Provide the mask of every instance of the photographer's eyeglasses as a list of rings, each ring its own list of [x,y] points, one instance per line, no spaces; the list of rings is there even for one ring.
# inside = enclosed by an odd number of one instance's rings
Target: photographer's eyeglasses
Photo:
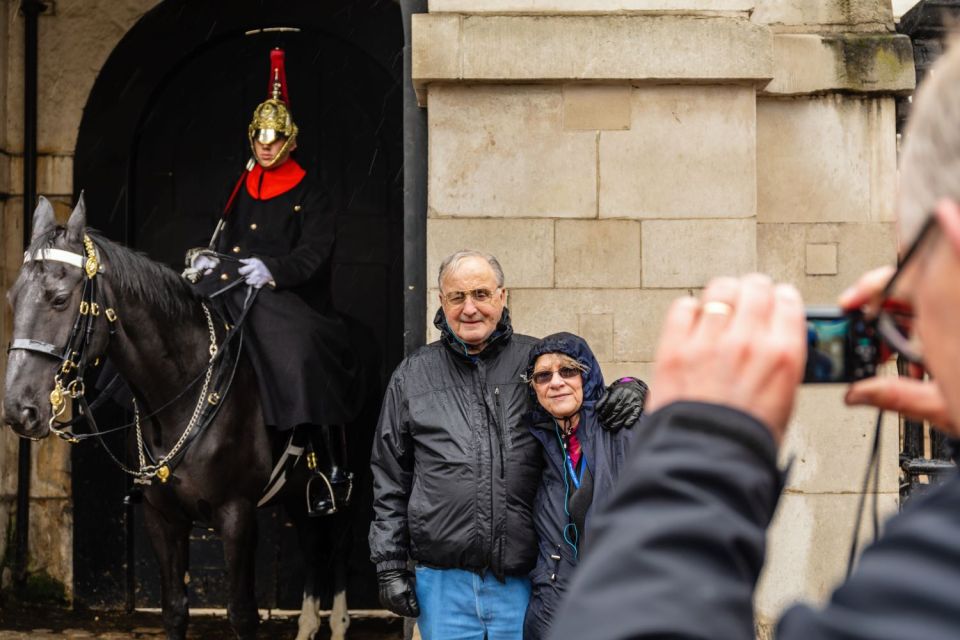
[[[476,303],[487,303],[491,301],[496,293],[501,288],[499,287],[492,291],[485,288],[480,288],[469,291],[453,291],[442,295],[444,301],[449,305],[455,307],[464,304],[468,296]]]
[[[895,286],[911,260],[918,252],[919,248],[932,233],[932,229],[936,228],[936,217],[931,214],[922,227],[914,241],[905,253],[893,275],[883,290],[883,301],[877,317],[877,329],[886,344],[894,351],[913,364],[923,365],[923,352],[921,344],[913,331],[913,310],[911,305],[897,298],[894,293]]]
[[[535,385],[540,386],[546,385],[552,381],[555,373],[558,373],[562,379],[568,379],[573,378],[581,374],[581,370],[577,368],[567,366],[569,367],[561,367],[556,371],[541,371],[533,373],[531,377],[531,380]]]

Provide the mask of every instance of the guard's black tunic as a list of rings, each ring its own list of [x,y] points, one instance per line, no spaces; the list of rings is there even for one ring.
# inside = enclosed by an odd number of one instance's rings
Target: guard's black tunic
[[[258,257],[273,275],[275,286],[263,286],[245,321],[244,346],[258,375],[266,423],[284,431],[300,424],[347,424],[357,415],[361,400],[360,363],[350,343],[347,327],[332,307],[330,291],[331,259],[335,242],[335,217],[328,195],[306,175],[285,192],[261,200],[254,195],[273,195],[263,183],[272,177],[257,167],[240,190],[235,204],[218,239],[216,251],[238,258]],[[203,277],[203,289],[209,292],[243,278],[236,272],[241,264],[223,259],[213,273]],[[248,287],[241,284],[220,295],[229,314],[235,317],[242,307]],[[290,182],[303,172],[292,158],[276,170]]]

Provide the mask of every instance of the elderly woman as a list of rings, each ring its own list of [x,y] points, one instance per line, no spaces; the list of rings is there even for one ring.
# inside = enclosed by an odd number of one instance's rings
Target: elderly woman
[[[604,389],[603,377],[593,352],[582,338],[568,333],[557,333],[541,339],[532,350],[526,376],[537,402],[530,416],[530,428],[541,444],[545,463],[534,506],[534,523],[538,537],[539,551],[536,567],[531,574],[532,592],[524,623],[524,640],[537,640],[544,638],[581,555],[594,509],[611,491],[625,460],[628,444],[634,431],[631,427],[616,431],[605,429],[598,419],[595,409]],[[645,392],[647,386],[636,380]]]

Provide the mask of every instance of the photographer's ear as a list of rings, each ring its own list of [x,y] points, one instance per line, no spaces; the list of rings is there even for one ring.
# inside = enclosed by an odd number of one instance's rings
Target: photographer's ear
[[[948,198],[944,198],[938,202],[934,213],[945,238],[946,238],[954,252],[960,257],[960,204],[953,200]]]

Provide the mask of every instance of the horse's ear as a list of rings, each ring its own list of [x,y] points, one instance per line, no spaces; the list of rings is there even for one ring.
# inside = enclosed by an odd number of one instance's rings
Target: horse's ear
[[[82,190],[81,192],[78,201],[67,222],[67,240],[73,243],[81,244],[85,233],[86,223],[86,215],[84,197]]]
[[[51,203],[44,196],[40,196],[33,216],[32,225],[32,234],[31,239],[35,240],[44,234],[52,230],[56,225],[56,221],[54,211]]]

